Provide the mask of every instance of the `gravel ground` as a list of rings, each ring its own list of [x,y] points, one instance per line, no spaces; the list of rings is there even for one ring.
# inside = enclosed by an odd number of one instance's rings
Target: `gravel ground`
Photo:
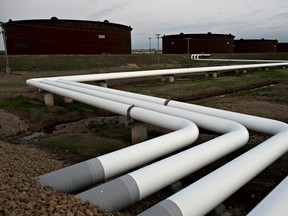
[[[60,192],[47,187],[44,188],[39,185],[33,178],[42,174],[61,168],[65,165],[63,161],[58,161],[52,158],[44,152],[38,149],[25,146],[14,145],[0,141],[0,215],[14,216],[23,215],[68,215],[77,215],[81,216],[92,215],[102,216],[123,215],[120,213],[108,213],[100,210],[95,206],[87,202],[83,202],[71,195]]]
[[[110,213],[99,210],[96,206],[79,200],[72,195],[60,192],[47,187],[42,187],[33,178],[43,174],[63,167],[69,164],[55,159],[56,157],[39,149],[25,145],[17,145],[4,142],[0,140],[0,216],[27,215],[43,215],[41,216],[51,215],[55,216],[60,215],[72,215],[85,216],[89,215],[104,216],[124,215],[121,213]],[[0,109],[0,139],[10,136],[25,132],[28,130],[28,126],[22,120],[15,116]]]
[[[0,110],[0,138],[6,138],[12,136],[14,136],[21,133],[25,133],[29,130],[29,126],[23,121],[18,117],[5,111],[1,109]]]

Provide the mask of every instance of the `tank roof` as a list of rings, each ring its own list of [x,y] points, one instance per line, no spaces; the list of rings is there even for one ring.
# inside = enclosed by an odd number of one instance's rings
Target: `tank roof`
[[[209,36],[224,37],[228,37],[226,36],[232,37],[234,38],[235,36],[230,33],[228,34],[216,34],[209,32],[207,33],[194,33],[184,34],[184,33],[169,35],[165,35],[162,37],[173,37],[177,38],[181,37],[179,38],[184,37],[205,37]]]
[[[85,24],[89,25],[94,23],[95,24],[112,25],[130,29],[131,31],[133,30],[131,26],[123,25],[124,24],[111,23],[107,20],[102,21],[84,20],[63,19],[58,19],[57,17],[52,17],[49,19],[36,19],[22,20],[18,20],[12,21],[14,20],[9,19],[9,21],[5,23],[6,22],[1,23],[2,25],[17,24],[21,24],[25,25],[26,24],[47,23],[60,22],[58,23],[65,22],[66,22],[78,24]]]

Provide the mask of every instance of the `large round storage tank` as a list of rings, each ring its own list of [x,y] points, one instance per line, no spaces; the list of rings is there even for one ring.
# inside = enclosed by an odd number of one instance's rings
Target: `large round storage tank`
[[[6,35],[7,54],[11,55],[18,54],[101,54],[105,53],[110,54],[131,54],[131,34],[132,28],[128,26],[112,23],[108,21],[101,22],[99,21],[63,20],[54,17],[50,19],[36,20],[10,21],[6,23],[1,23]]]
[[[234,43],[234,52],[237,53],[272,53],[277,52],[277,45],[278,41],[276,40],[271,40],[261,39],[259,40],[255,39],[243,40],[245,39],[241,39],[239,40],[235,40]]]
[[[233,48],[234,36],[230,34],[227,35],[223,34],[214,34],[210,33],[204,34],[185,34],[181,33],[177,35],[164,35],[162,38],[162,45],[163,53],[176,53],[180,54],[191,53],[233,53]]]
[[[277,46],[277,52],[287,52],[288,54],[288,43],[278,43]]]

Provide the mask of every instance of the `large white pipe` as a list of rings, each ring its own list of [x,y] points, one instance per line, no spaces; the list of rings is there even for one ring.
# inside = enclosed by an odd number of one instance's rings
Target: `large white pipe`
[[[120,79],[127,78],[143,77],[152,76],[157,76],[173,74],[175,75],[177,74],[200,73],[204,72],[227,71],[244,69],[255,68],[260,68],[286,66],[288,65],[288,63],[268,63],[264,64],[249,64],[241,65],[219,66],[206,67],[190,68],[171,69],[153,70],[140,71],[122,72],[110,73],[100,74],[80,75],[70,76],[66,76],[39,78],[31,79],[29,80],[40,81],[44,79],[55,80],[62,79],[79,82],[84,82],[102,80]]]
[[[101,92],[97,94],[96,89],[102,87],[93,86],[96,87],[92,90],[88,90],[85,91],[79,87],[71,85],[64,84],[48,81],[43,80],[40,84],[47,84],[52,86],[65,88],[71,90],[97,96],[105,97],[107,99],[129,104],[132,104],[156,111],[161,111],[164,113],[188,119],[196,122],[202,127],[208,130],[211,130],[218,133],[227,133],[223,137],[215,139],[215,142],[208,142],[204,145],[195,149],[195,152],[190,153],[190,157],[199,157],[198,153],[205,152],[199,159],[199,163],[191,165],[190,170],[195,170],[200,168],[219,158],[240,147],[246,143],[248,138],[248,134],[245,128],[240,125],[236,123],[221,119],[213,117],[195,113],[193,113],[173,108],[168,107],[164,107],[160,105],[152,103],[145,102],[141,100],[133,99],[126,98],[118,95],[114,95]],[[72,82],[76,85],[90,87],[90,85],[77,83]],[[188,154],[186,154],[186,161],[189,161],[190,159]],[[54,179],[56,174],[59,175],[59,171],[53,174]],[[188,171],[182,169],[185,174]],[[213,149],[213,152],[207,149]],[[143,192],[140,196],[143,197]],[[162,184],[166,187],[168,185]],[[37,85],[36,87],[42,87]],[[205,148],[208,151],[204,151]],[[163,104],[165,101],[163,99]]]
[[[248,216],[260,216],[258,215],[265,216],[269,216],[273,215],[282,216],[287,216],[288,210],[288,177],[287,177],[278,185],[250,212],[249,212]]]
[[[238,123],[225,120],[222,118],[216,118],[210,115],[201,114],[177,108],[166,106],[162,106],[169,101],[165,99],[154,97],[147,96],[139,94],[135,94],[123,91],[106,88],[80,83],[63,80],[55,81],[44,80],[40,83],[48,84],[52,86],[58,87],[98,97],[110,100],[117,102],[128,104],[133,104],[136,106],[162,113],[175,116],[193,121],[197,126],[207,130],[222,134],[230,132],[243,127]]]
[[[76,195],[79,198],[83,200],[88,200],[104,209],[111,211],[119,211],[140,200],[145,198],[154,193],[164,188],[185,177],[201,168],[230,153],[245,144],[247,140],[247,131],[234,128],[236,131],[231,132],[179,153],[128,174],[101,185],[88,190]],[[124,191],[128,191],[129,188],[129,194],[122,192]],[[126,182],[124,185],[123,181]]]
[[[244,125],[251,130],[267,134],[279,136],[277,134],[281,132],[286,130],[287,125],[281,122],[269,119],[248,115],[232,112],[221,110],[206,107],[194,105],[175,101],[171,101],[166,105],[196,112],[200,112],[205,114],[212,115],[232,120],[239,122]],[[110,89],[93,86],[89,86],[89,88],[99,90],[105,92],[112,92],[119,95],[128,96],[132,98],[137,98],[139,99],[161,104],[166,99],[161,99],[154,97],[142,95],[137,94],[133,93]],[[60,81],[65,83],[69,83],[69,81]],[[83,84],[77,83],[77,85],[85,85]],[[284,206],[286,206],[282,204],[282,211]],[[285,153],[285,149],[282,153],[281,154]],[[286,142],[283,139],[282,142]],[[274,161],[270,161],[271,163]],[[279,204],[278,207],[279,209]]]
[[[253,130],[275,135],[251,150],[240,156],[186,188],[172,196],[149,209],[141,214],[142,216],[147,215],[159,215],[160,208],[166,215],[204,215],[210,211],[244,185],[285,153],[288,151],[288,128],[287,124],[277,121],[243,114],[208,108],[171,101],[169,104],[175,107],[185,107],[190,110],[197,110],[201,113],[212,114],[215,116],[233,120],[239,122]],[[168,214],[170,208],[175,210],[176,214]]]
[[[141,107],[184,118],[191,120],[201,127],[219,133],[226,133],[226,134],[209,141],[173,156],[129,174],[100,186],[81,193],[77,197],[91,202],[98,205],[103,208],[112,211],[118,211],[132,204],[169,185],[193,172],[214,161],[244,145],[248,139],[248,132],[244,127],[237,123],[222,119],[178,109],[163,106],[149,102],[144,101],[141,95],[136,99],[121,96],[117,94],[110,94],[119,91],[105,88],[105,91],[109,91],[110,93],[97,91],[97,89],[104,89],[101,87],[67,81],[56,82],[43,80],[42,83],[44,83],[87,94],[102,97],[107,99],[130,104],[132,103]],[[127,199],[127,194],[119,192],[128,190],[127,187],[131,187],[130,192],[130,196],[134,191],[133,199]],[[126,184],[121,184],[125,178]],[[165,100],[159,99],[164,104]],[[171,169],[173,169],[173,175],[171,175]],[[153,176],[153,178],[147,178],[147,176]],[[119,194],[113,197],[112,194]]]
[[[127,115],[127,111],[130,110],[130,116],[134,119],[174,131],[168,134],[116,151],[87,161],[62,169],[40,176],[37,178],[41,185],[46,186],[50,186],[65,192],[74,192],[84,188],[102,180],[129,170],[166,154],[182,148],[194,142],[198,136],[198,129],[196,125],[190,121],[173,116],[152,111],[137,107],[132,107],[129,105],[107,100],[93,96],[41,83],[30,80],[28,83],[41,89],[70,98],[88,104],[117,113],[121,115]]]
[[[228,119],[233,121],[238,122],[253,131],[260,132],[265,134],[274,135],[281,131],[286,124],[281,122],[270,119],[244,114],[223,110],[192,104],[170,100],[164,99],[162,98],[135,93],[112,89],[80,83],[71,82],[60,78],[57,82],[65,84],[69,84],[73,86],[81,87],[92,90],[89,94],[96,94],[96,91],[99,91],[112,94],[129,98],[132,98],[143,101],[143,104],[139,104],[139,106],[143,106],[147,102],[163,105],[179,109],[193,112],[216,117],[223,119]],[[214,126],[209,129],[206,127],[209,127],[209,121],[203,124],[200,116],[200,120],[193,119],[197,125],[204,128],[215,132]],[[181,115],[181,111],[177,110],[173,115]],[[162,113],[166,111],[166,109],[162,109]],[[116,96],[114,100],[118,100]],[[151,110],[152,105],[149,105]],[[182,118],[187,118],[186,116]]]
[[[190,215],[188,216],[197,215],[205,215],[235,192],[250,180],[281,156],[288,150],[288,146],[287,142],[288,138],[288,134],[286,130],[271,138],[265,142],[242,155],[211,173],[184,189],[140,214],[141,216],[148,215],[150,216],[155,215],[159,215],[159,211],[163,211],[167,215]],[[181,210],[174,214],[168,214],[170,208]]]

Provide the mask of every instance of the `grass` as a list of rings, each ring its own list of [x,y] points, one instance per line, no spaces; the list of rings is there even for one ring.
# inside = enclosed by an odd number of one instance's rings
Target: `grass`
[[[140,69],[141,67],[152,68],[157,68],[157,55],[153,54],[150,55],[145,54],[141,55],[63,55],[21,56],[9,56],[9,60],[10,64],[11,72],[28,71],[32,73],[44,71],[86,71],[101,72],[104,70],[112,70],[114,71],[123,70],[123,66],[131,64],[137,65]],[[170,65],[172,64],[178,67],[190,65],[191,66],[196,64],[189,59],[190,57],[186,55],[161,55],[161,67],[165,67],[165,65]],[[4,55],[0,56],[0,73],[1,71],[5,72],[5,66],[6,64]]]
[[[93,135],[88,133],[84,134],[73,133],[75,134],[67,134],[55,136],[50,138],[46,138],[38,142],[38,146],[45,148],[56,149],[57,151],[68,152],[73,154],[83,159],[87,159],[105,154],[116,150],[122,148],[126,146],[126,144],[118,139],[106,138]]]
[[[12,74],[16,72],[28,72],[32,74],[43,72],[51,72],[55,71],[59,72],[64,71],[74,71],[99,72],[110,71],[129,70],[129,68],[122,67],[131,64],[137,65],[141,69],[145,67],[147,69],[164,68],[171,67],[172,64],[174,68],[183,67],[192,67],[204,65],[206,66],[213,65],[225,64],[227,63],[215,62],[196,62],[190,60],[190,55],[184,54],[160,54],[160,63],[158,66],[157,54],[134,54],[130,55],[13,55],[8,57]],[[265,53],[263,54],[213,54],[211,58],[241,58],[264,59],[288,59],[287,53]],[[5,73],[6,61],[4,55],[0,55],[0,72]]]
[[[33,99],[31,100],[27,98],[20,95],[21,96],[18,96],[13,98],[9,98],[0,101],[0,107],[3,108],[13,108],[18,109],[25,112],[29,112],[30,108],[32,107],[39,108],[40,105],[41,107],[41,103],[38,103],[37,102],[36,98],[34,101]],[[35,102],[36,102],[36,103],[32,103]]]
[[[201,97],[202,93],[202,97],[213,96],[212,91],[221,94],[231,93],[235,90],[243,88],[252,88],[248,86],[259,85],[265,85],[265,83],[276,82],[286,82],[288,75],[287,71],[275,70],[269,71],[252,71],[248,73],[235,75],[235,73],[227,73],[220,74],[219,78],[213,78],[211,77],[207,78],[202,75],[198,76],[192,75],[188,76],[186,75],[182,80],[181,76],[176,76],[176,81],[172,83],[165,82],[147,83],[144,82],[138,85],[128,86],[125,87],[125,90],[139,93],[143,94],[154,95],[159,97],[175,99],[176,100],[185,100],[185,95],[188,101],[189,100]],[[244,94],[243,92],[240,94]]]
[[[130,128],[124,126],[119,124],[116,122],[113,124],[104,123],[100,123],[93,121],[91,121],[88,126],[88,129],[92,131],[99,136],[104,137],[108,137],[111,139],[119,139],[127,143],[130,143],[131,139],[130,130]]]
[[[69,116],[76,116],[76,119],[79,119],[87,113],[97,113],[101,114],[103,111],[91,106],[82,103],[76,102],[72,104],[66,104],[62,101],[57,103],[57,106],[47,108],[44,103],[43,99],[37,98],[33,98],[20,95],[15,97],[7,98],[0,100],[0,108],[8,110],[12,112],[17,112],[17,113],[21,112],[20,115],[24,116],[29,119],[32,123],[36,123],[40,125],[50,121],[50,122],[57,121],[61,119],[69,118]]]

